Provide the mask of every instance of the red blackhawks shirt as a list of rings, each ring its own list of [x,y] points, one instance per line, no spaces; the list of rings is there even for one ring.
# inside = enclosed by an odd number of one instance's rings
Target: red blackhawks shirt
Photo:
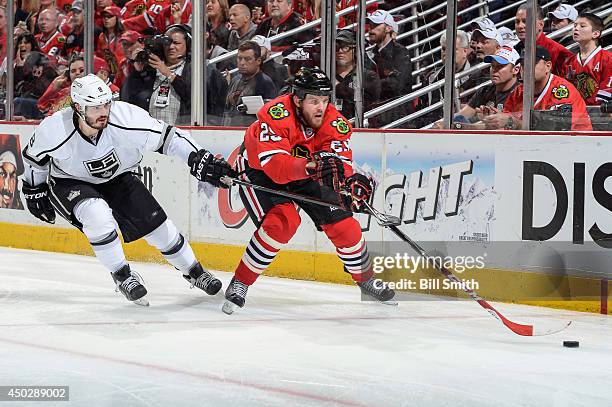
[[[299,120],[292,99],[292,95],[288,94],[276,98],[264,105],[257,115],[258,120],[249,126],[245,134],[244,145],[246,151],[243,155],[251,168],[262,171],[277,184],[285,184],[290,182],[308,178],[305,167],[313,152],[325,151],[336,153],[344,163],[344,167],[346,176],[352,175],[352,151],[350,147],[350,139],[352,132],[352,128],[346,119],[334,107],[330,102],[324,115],[322,126],[316,130],[309,128]]]
[[[167,6],[171,5],[172,1],[170,0],[131,0],[126,3],[121,12],[123,23],[126,30],[132,30],[141,33],[143,33],[146,29],[155,27],[155,19],[162,11]]]
[[[601,48],[597,47],[585,60],[581,59],[580,52],[568,61],[566,77],[578,90],[588,105],[596,105],[600,103],[596,100],[597,91],[612,87],[612,53]]]
[[[37,40],[40,50],[44,53],[50,56],[58,56],[60,51],[64,48],[64,46],[66,39],[59,31],[55,31],[49,38],[43,39],[43,34],[41,33],[35,35],[35,39]]]
[[[565,79],[551,73],[548,82],[545,88],[536,98],[534,105],[534,110],[555,110],[558,106],[566,104],[572,105],[572,125],[571,130],[580,131],[592,131],[592,125],[586,107],[584,100],[574,86]],[[503,112],[512,114],[519,117],[522,117],[523,97],[523,84],[521,84],[509,95],[504,104]]]

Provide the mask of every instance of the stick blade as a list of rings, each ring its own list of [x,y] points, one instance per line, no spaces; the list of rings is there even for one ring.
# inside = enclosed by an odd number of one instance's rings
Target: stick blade
[[[568,327],[571,323],[571,321],[551,324],[538,324],[537,326],[517,323],[511,321],[503,317],[502,319],[503,324],[515,333],[522,336],[544,336],[554,334],[562,331]]]

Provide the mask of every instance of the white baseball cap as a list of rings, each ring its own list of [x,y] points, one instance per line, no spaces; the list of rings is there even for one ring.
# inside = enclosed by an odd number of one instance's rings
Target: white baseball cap
[[[272,51],[271,46],[271,41],[266,37],[262,35],[255,35],[252,39],[252,41],[256,42],[260,47],[264,47],[265,48],[270,52]]]
[[[510,47],[504,46],[497,51],[495,55],[486,55],[483,62],[490,63],[494,60],[500,64],[505,65],[509,63],[516,65],[521,56],[518,53],[514,48]]]
[[[549,13],[549,15],[552,15],[559,20],[568,19],[572,22],[576,20],[578,16],[578,12],[576,8],[570,5],[566,4],[560,4],[555,10]]]
[[[389,12],[384,10],[376,10],[376,11],[368,15],[367,19],[376,24],[385,24],[391,27],[393,31],[397,33],[399,29],[399,27],[397,23]]]
[[[501,27],[498,29],[498,33],[500,34],[502,41],[500,45],[503,47],[504,46],[513,47],[520,42],[520,40],[516,34],[510,29],[506,27]]]
[[[496,40],[501,46],[502,39],[494,23],[489,19],[483,16],[483,18],[476,20],[470,25],[474,28],[472,34],[472,40],[474,32],[478,32],[486,38]]]

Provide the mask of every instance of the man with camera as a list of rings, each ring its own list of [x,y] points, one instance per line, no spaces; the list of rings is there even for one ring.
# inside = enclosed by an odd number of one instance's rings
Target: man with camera
[[[191,27],[181,24],[169,26],[164,34],[145,39],[143,51],[138,52],[134,60],[135,71],[128,76],[122,86],[121,93],[121,100],[134,104],[146,110],[155,118],[171,124],[190,124],[191,108],[191,74],[190,59]]]

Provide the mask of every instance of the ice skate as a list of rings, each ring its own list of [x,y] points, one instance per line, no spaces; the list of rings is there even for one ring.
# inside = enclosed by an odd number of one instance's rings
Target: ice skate
[[[395,291],[385,286],[380,287],[380,281],[377,285],[376,281],[378,280],[373,277],[368,280],[364,282],[355,282],[360,287],[362,294],[367,296],[375,300],[387,305],[398,305],[397,301],[393,300],[395,296]]]
[[[188,275],[183,275],[184,278],[191,284],[191,288],[196,287],[202,290],[210,295],[215,295],[221,289],[222,285],[221,281],[218,279],[208,271],[204,269],[200,263],[198,263],[191,268]]]
[[[243,283],[235,277],[233,277],[228,286],[225,293],[225,297],[226,299],[222,307],[222,311],[230,316],[238,307],[240,308],[244,307],[247,292],[249,286]]]
[[[149,302],[146,298],[147,291],[141,282],[141,277],[136,273],[131,273],[129,265],[125,265],[118,271],[111,273],[111,275],[117,287],[117,290],[121,292],[128,300],[138,305],[145,306],[149,306]]]

